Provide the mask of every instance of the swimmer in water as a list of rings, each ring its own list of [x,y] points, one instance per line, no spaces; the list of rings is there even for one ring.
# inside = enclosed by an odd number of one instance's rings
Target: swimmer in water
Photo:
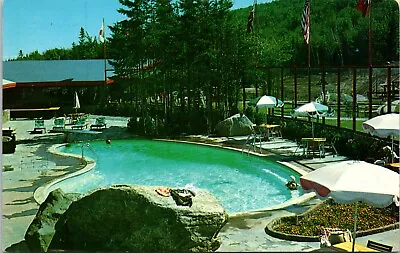
[[[107,139],[106,142],[106,144],[111,144],[111,140],[109,139]]]
[[[295,178],[293,175],[289,177],[292,179],[290,180],[286,183],[286,185],[290,190],[296,190],[298,186],[298,185],[295,180]]]

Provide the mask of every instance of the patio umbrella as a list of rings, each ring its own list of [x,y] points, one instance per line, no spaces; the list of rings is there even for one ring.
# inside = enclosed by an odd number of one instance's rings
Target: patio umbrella
[[[275,97],[271,96],[263,95],[264,96],[260,96],[254,99],[249,102],[249,105],[255,106],[259,108],[265,108],[263,107],[269,108],[282,107],[284,104],[285,103]]]
[[[262,95],[264,96],[260,96],[254,99],[249,102],[249,105],[254,106],[255,106],[258,108],[269,108],[282,107],[284,104],[284,102],[280,100],[273,96]]]
[[[362,201],[374,206],[382,208],[390,205],[395,199],[399,197],[399,175],[395,172],[380,166],[361,161],[343,161],[323,167],[300,177],[300,183],[302,188],[306,191],[313,191],[317,193],[319,197],[326,198],[331,197],[335,202],[343,204],[355,203],[354,220],[354,230],[352,251],[354,247],[356,237],[357,215],[357,205],[358,201]]]
[[[80,104],[79,99],[76,91],[75,94],[74,107],[73,107],[76,111],[77,113],[77,109],[80,109]]]
[[[330,108],[328,106],[321,104],[317,102],[310,102],[296,108],[293,113],[292,116],[308,116],[312,117],[314,115],[320,115],[324,116],[328,114],[330,112]],[[313,122],[311,119],[312,129],[312,136],[314,139],[314,131]]]
[[[390,113],[392,114],[387,114],[378,116],[370,119],[364,122],[363,122],[362,126],[364,130],[372,135],[374,135],[385,138],[391,136],[392,142],[392,150],[393,152],[394,143],[394,136],[396,136],[400,138],[400,114],[396,113]],[[393,153],[392,154],[392,163],[393,161]]]

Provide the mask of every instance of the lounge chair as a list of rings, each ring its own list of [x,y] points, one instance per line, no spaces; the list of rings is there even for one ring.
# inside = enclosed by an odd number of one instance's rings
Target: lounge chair
[[[71,128],[74,129],[80,129],[87,128],[87,124],[88,126],[86,119],[87,121],[87,117],[82,116],[84,117],[79,117],[75,123]]]
[[[44,125],[44,120],[40,119],[39,120],[35,120],[34,132],[39,131],[44,132],[42,131],[46,132],[46,129]]]
[[[90,127],[91,130],[95,129],[99,129],[106,128],[105,117],[98,117],[98,119],[97,117],[94,125],[93,123]]]
[[[57,117],[54,121],[53,128],[53,130],[61,129],[65,129],[65,119],[64,117],[60,117],[58,119]]]

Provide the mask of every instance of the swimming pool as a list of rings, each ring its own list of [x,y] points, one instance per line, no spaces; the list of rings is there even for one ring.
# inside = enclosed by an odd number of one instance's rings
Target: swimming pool
[[[188,184],[208,190],[215,195],[225,209],[230,213],[234,213],[260,209],[280,204],[292,198],[304,194],[300,190],[290,191],[285,185],[291,175],[295,176],[298,182],[300,174],[281,164],[264,158],[240,153],[236,151],[214,147],[184,143],[149,140],[134,139],[132,140],[113,140],[111,144],[107,144],[103,141],[94,141],[89,144],[74,144],[58,148],[61,152],[77,154],[81,154],[83,149],[84,155],[96,160],[96,167],[91,171],[76,177],[65,180],[51,187],[50,191],[60,187],[64,192],[77,192],[84,193],[95,188],[107,186],[114,184],[134,184],[175,187],[183,187]]]

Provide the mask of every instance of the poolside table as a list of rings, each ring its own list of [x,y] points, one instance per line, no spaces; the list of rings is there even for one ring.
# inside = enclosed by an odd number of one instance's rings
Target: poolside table
[[[331,246],[331,249],[341,252],[352,252],[352,242],[342,242],[344,243],[335,244]],[[378,252],[378,251],[367,247],[359,244],[355,243],[354,252]]]
[[[306,145],[303,145],[303,155],[308,154],[306,155],[312,154],[312,157],[314,157],[315,150],[316,151],[318,151],[320,157],[324,156],[325,155],[325,151],[324,147],[326,140],[326,138],[302,138],[301,141]]]
[[[395,171],[398,172],[400,171],[400,162],[396,162],[398,163],[392,163],[388,164],[388,165],[390,169]]]
[[[280,127],[282,126],[274,124],[268,124],[264,123],[262,124],[257,126],[261,134],[262,133],[268,140],[272,135],[272,133],[277,133],[281,138]]]

